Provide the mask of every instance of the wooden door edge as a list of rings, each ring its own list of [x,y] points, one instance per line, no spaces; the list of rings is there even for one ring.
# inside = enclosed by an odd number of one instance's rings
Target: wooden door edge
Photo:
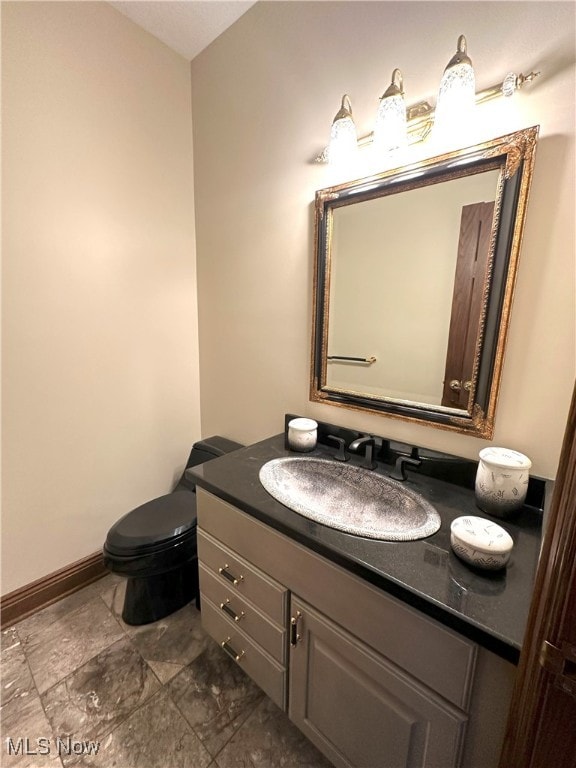
[[[511,702],[503,748],[500,759],[499,768],[530,768],[538,731],[541,724],[543,706],[549,675],[540,664],[540,655],[543,641],[556,639],[562,617],[563,606],[567,598],[571,581],[573,565],[576,559],[576,391],[575,387],[569,412],[552,502],[542,547],[524,641],[519,663],[517,679]]]

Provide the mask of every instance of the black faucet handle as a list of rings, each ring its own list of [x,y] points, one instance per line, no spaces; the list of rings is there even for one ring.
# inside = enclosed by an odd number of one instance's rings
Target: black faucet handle
[[[338,447],[337,452],[334,457],[337,461],[345,462],[349,460],[349,456],[346,451],[346,443],[345,439],[334,435],[327,435],[325,439],[337,443]]]
[[[422,460],[413,458],[408,456],[399,456],[396,461],[394,470],[391,472],[390,477],[398,481],[403,482],[407,480],[406,470],[407,466],[418,467],[422,464]]]

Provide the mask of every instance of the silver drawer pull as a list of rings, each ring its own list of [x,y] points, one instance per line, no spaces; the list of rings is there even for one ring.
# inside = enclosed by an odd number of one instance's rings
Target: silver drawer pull
[[[236,577],[228,571],[229,566],[226,563],[223,568],[219,568],[218,570],[221,575],[229,581],[236,587],[243,579],[243,575]]]
[[[230,606],[230,602],[227,598],[224,603],[220,603],[220,608],[231,618],[236,622],[239,622],[246,614],[242,611],[238,615]]]
[[[226,640],[221,643],[221,646],[226,653],[235,661],[240,661],[245,654],[245,650],[241,650],[238,654],[229,644],[231,639],[229,636]]]
[[[302,637],[299,631],[299,623],[302,616],[301,611],[296,611],[296,616],[291,617],[290,624],[290,642],[291,646],[295,647]]]

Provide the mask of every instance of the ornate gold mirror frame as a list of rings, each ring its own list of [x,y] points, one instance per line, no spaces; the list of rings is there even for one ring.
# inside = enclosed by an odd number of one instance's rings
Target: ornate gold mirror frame
[[[315,251],[314,302],[310,400],[317,402],[377,413],[488,439],[492,437],[506,341],[538,131],[536,126],[404,167],[317,191],[315,206]],[[472,177],[484,174],[495,180],[493,193],[485,208],[484,235],[476,240],[475,250],[483,253],[475,264],[475,299],[467,287],[463,298],[458,276],[464,214],[469,199],[456,200],[462,215],[458,253],[450,267],[455,282],[442,285],[442,295],[453,295],[452,305],[443,298],[442,313],[451,332],[440,338],[437,357],[442,356],[443,375],[437,376],[437,390],[432,397],[413,396],[414,387],[406,392],[398,391],[386,382],[405,366],[386,354],[390,339],[383,340],[379,354],[363,347],[362,320],[351,336],[356,349],[335,349],[347,336],[348,317],[366,315],[365,328],[390,326],[397,342],[403,338],[402,313],[418,309],[409,280],[398,291],[395,301],[400,311],[385,316],[376,305],[350,287],[357,277],[367,285],[380,282],[366,266],[365,252],[370,237],[378,244],[371,256],[375,276],[399,267],[401,259],[412,261],[411,254],[401,256],[387,234],[399,203],[409,217],[423,193],[434,205],[445,206],[446,189],[455,190],[454,181],[466,187]],[[377,236],[362,229],[368,204],[376,207]],[[477,304],[467,321],[470,327],[462,334],[461,310]],[[352,215],[357,229],[347,230],[347,237],[342,236],[344,216]],[[465,350],[452,342],[456,331],[468,339]],[[338,288],[335,273],[347,275],[347,289]],[[407,361],[406,368],[427,368],[418,358]],[[458,374],[449,373],[455,355],[460,360]],[[407,343],[407,359],[416,344]],[[373,369],[363,380],[361,370]],[[426,252],[425,258],[433,262],[432,256]]]

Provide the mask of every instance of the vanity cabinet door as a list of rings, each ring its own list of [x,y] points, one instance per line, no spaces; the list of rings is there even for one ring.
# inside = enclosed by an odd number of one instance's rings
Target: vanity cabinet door
[[[467,717],[464,713],[435,694],[301,600],[293,597],[291,603],[292,626],[290,656],[290,684],[289,717],[338,768],[450,768],[458,766]]]

